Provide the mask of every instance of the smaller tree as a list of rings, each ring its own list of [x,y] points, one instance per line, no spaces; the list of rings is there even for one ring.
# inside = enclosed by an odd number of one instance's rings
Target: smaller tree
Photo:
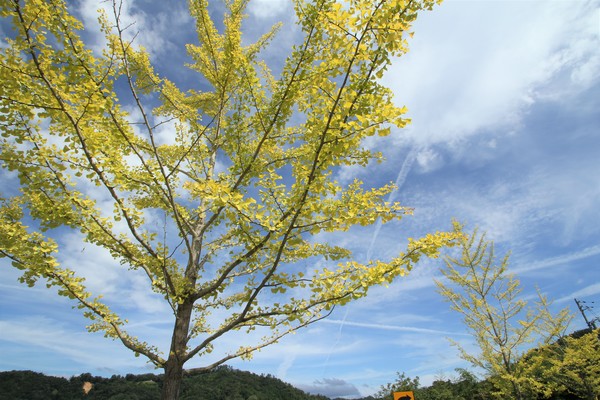
[[[513,398],[519,400],[536,396],[538,392],[536,385],[531,384],[531,377],[527,375],[527,369],[517,362],[527,349],[527,345],[532,343],[545,344],[555,341],[562,335],[571,317],[566,308],[555,316],[550,313],[548,300],[538,290],[538,300],[532,307],[520,296],[521,290],[519,281],[512,275],[507,272],[509,256],[507,255],[498,260],[495,254],[493,242],[486,240],[485,234],[479,235],[476,229],[472,234],[463,236],[460,245],[462,252],[460,258],[446,257],[445,267],[440,268],[445,280],[436,281],[439,293],[451,304],[453,309],[463,315],[464,322],[474,337],[480,349],[480,354],[471,354],[455,342],[465,360],[489,373],[499,396]],[[455,230],[461,231],[463,227],[455,223]]]
[[[445,400],[449,399],[458,400],[466,400],[462,397],[456,397],[454,391],[454,383],[447,379],[438,379],[432,382],[431,386],[423,389],[419,395],[419,400]]]
[[[435,379],[430,386],[420,387],[420,380],[418,376],[413,379],[405,375],[405,373],[397,373],[398,378],[395,383],[391,383],[381,386],[380,390],[376,393],[374,398],[378,400],[388,400],[393,398],[393,392],[412,391],[416,399],[421,400],[445,400],[449,399],[458,400],[476,400],[489,398],[485,392],[485,382],[479,382],[476,376],[472,373],[464,369],[456,369],[458,376],[452,380],[441,377]],[[484,393],[482,393],[482,386]]]
[[[381,386],[379,391],[374,395],[375,399],[382,400],[393,400],[393,392],[410,391],[417,392],[420,386],[419,377],[411,378],[406,376],[404,372],[397,372],[397,378],[396,382],[392,383],[388,383],[385,385]]]
[[[458,368],[454,371],[459,375],[452,381],[453,385],[452,389],[453,393],[452,399],[457,400],[463,399],[466,400],[473,400],[482,398],[485,395],[481,392],[485,392],[484,383],[479,381],[476,375],[472,372],[462,368]]]

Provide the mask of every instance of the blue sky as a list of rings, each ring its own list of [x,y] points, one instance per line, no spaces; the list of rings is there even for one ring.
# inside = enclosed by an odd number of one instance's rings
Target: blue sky
[[[385,153],[387,161],[364,170],[348,168],[338,172],[339,180],[359,178],[373,186],[394,180],[400,188],[391,197],[415,209],[415,215],[396,224],[352,230],[337,239],[352,247],[358,259],[391,257],[399,251],[407,238],[439,229],[450,229],[452,217],[486,231],[502,252],[511,250],[510,268],[521,280],[525,298],[534,294],[536,286],[555,302],[556,308],[569,307],[573,313],[572,331],[585,326],[572,298],[600,301],[600,14],[600,1],[470,1],[448,0],[434,10],[420,15],[408,55],[394,62],[383,82],[394,90],[398,104],[407,106],[413,124],[387,138],[374,138],[368,145]],[[450,338],[473,350],[473,344],[461,321],[435,291],[438,263],[427,261],[387,288],[373,288],[368,297],[336,311],[330,318],[309,327],[256,354],[252,362],[234,361],[229,365],[249,371],[272,374],[303,389],[332,396],[365,396],[394,380],[397,371],[420,377],[425,384],[440,376],[450,377],[455,368],[467,366],[446,339]],[[4,260],[0,263],[0,370],[25,369],[66,376],[87,372],[102,375],[148,372],[150,367],[116,343],[85,331],[86,322],[66,299],[43,287],[28,288],[16,282],[19,273]],[[121,297],[123,308],[130,313],[135,329],[156,343],[165,343],[171,332],[163,304],[145,291],[141,276],[124,273],[110,256],[97,249],[82,247],[76,236],[64,236],[63,260],[85,274],[89,288]],[[123,17],[135,22],[141,38],[160,70],[181,85],[193,85],[195,79],[180,67],[186,60],[181,44],[194,39],[193,23],[182,5],[148,0],[130,0]],[[250,0],[246,25],[248,41],[264,32],[273,22],[282,21],[285,25],[274,44],[263,55],[268,62],[283,57],[298,33],[293,25],[292,8],[287,0]],[[96,49],[103,43],[94,32],[96,1],[82,1],[76,11],[87,25],[86,39]],[[188,366],[203,365],[203,360],[194,360]],[[600,316],[599,306],[590,316]]]

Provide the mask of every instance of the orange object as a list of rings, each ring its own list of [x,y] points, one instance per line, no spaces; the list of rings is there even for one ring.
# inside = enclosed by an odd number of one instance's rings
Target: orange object
[[[402,392],[393,392],[394,400],[416,400],[412,391],[404,391]]]

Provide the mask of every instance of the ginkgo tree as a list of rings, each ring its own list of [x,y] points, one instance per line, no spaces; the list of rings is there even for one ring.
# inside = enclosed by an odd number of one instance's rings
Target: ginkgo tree
[[[186,45],[191,62],[187,67],[198,74],[198,87],[180,89],[154,66],[147,51],[138,45],[120,16],[122,4],[114,0],[111,12],[99,11],[99,22],[106,41],[102,52],[92,50],[81,38],[82,23],[71,14],[68,3],[60,0],[7,0],[0,2],[0,17],[14,29],[0,50],[0,100],[1,162],[4,173],[18,178],[18,190],[4,187],[0,196],[0,254],[22,271],[21,281],[31,286],[41,281],[72,300],[92,322],[88,330],[102,332],[165,371],[162,399],[177,399],[185,362],[207,354],[228,334],[256,330],[269,332],[257,343],[247,343],[205,364],[206,370],[236,357],[247,357],[291,332],[327,316],[335,307],[366,295],[369,286],[386,284],[409,271],[421,256],[437,257],[440,248],[452,244],[459,232],[440,232],[409,240],[407,249],[392,259],[357,262],[349,249],[325,241],[323,233],[346,231],[354,226],[399,220],[411,209],[384,200],[394,188],[393,184],[372,188],[357,180],[346,185],[335,180],[336,171],[347,166],[363,166],[382,157],[363,144],[366,137],[390,134],[392,128],[406,126],[405,109],[393,105],[391,91],[378,80],[394,58],[406,52],[411,26],[419,11],[433,8],[435,0],[294,0],[302,37],[289,53],[278,76],[274,76],[259,54],[277,33],[277,25],[253,44],[243,45],[242,24],[247,0],[226,0],[223,21],[212,20],[207,0],[189,0],[189,10],[196,23],[197,43]],[[70,265],[62,265],[58,233],[76,231],[88,243],[103,249],[127,268],[147,276],[148,289],[160,295],[173,311],[173,329],[170,344],[151,344],[128,333],[128,324],[99,293],[92,293]],[[164,126],[172,127],[165,139]]]
[[[572,317],[567,308],[555,313],[550,312],[551,302],[538,290],[538,300],[533,305],[520,296],[521,292],[520,282],[508,270],[509,254],[500,258],[496,255],[494,243],[476,229],[473,233],[464,235],[460,240],[460,257],[445,256],[445,264],[440,270],[445,279],[436,281],[439,293],[451,304],[451,308],[462,315],[464,323],[474,338],[480,353],[471,353],[457,343],[462,358],[487,372],[496,390],[495,396],[499,398],[510,398],[519,400],[537,398],[539,394],[544,394],[545,389],[527,365],[519,362],[532,343],[542,346],[554,342],[563,336]],[[464,227],[455,221],[456,232],[462,232]]]

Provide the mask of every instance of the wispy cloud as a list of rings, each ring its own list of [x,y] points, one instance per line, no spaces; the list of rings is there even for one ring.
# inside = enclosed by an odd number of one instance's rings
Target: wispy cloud
[[[566,254],[554,257],[552,257],[525,265],[518,266],[510,271],[516,274],[522,274],[533,271],[559,266],[563,266],[573,262],[595,256],[600,254],[600,245],[590,246],[579,251]]]
[[[593,68],[598,62],[597,48],[598,40],[596,2],[549,2],[540,7],[538,2],[512,2],[507,6],[501,2],[472,2],[448,1],[432,13],[422,15],[415,27],[416,33],[411,52],[391,68],[384,81],[393,88],[400,102],[408,104],[413,124],[402,136],[410,135],[413,141],[425,145],[439,143],[453,143],[486,129],[503,127],[499,132],[511,133],[530,105],[540,96],[550,96],[551,87],[547,83],[565,73],[573,83],[580,80],[586,84],[598,78],[598,70]],[[436,25],[438,29],[428,29],[430,24]],[[575,85],[579,89],[587,86]]]
[[[598,282],[587,286],[568,295],[556,300],[555,302],[561,304],[559,303],[571,302],[574,298],[589,297],[594,296],[600,294],[600,282]]]
[[[405,332],[410,332],[423,334],[440,335],[463,336],[469,336],[464,333],[458,332],[443,331],[432,329],[423,328],[417,327],[412,327],[391,325],[371,323],[365,323],[352,321],[348,321],[332,319],[326,319],[322,321],[323,323],[338,324],[342,324],[350,326],[382,330],[387,330]]]
[[[143,361],[136,360],[129,352],[113,342],[107,341],[100,335],[92,335],[81,331],[77,332],[64,325],[43,316],[31,316],[17,320],[11,319],[0,320],[0,332],[2,332],[2,340],[22,345],[42,348],[53,353],[57,356],[65,357],[75,363],[91,369],[100,365],[111,366],[118,369],[125,369],[143,365]]]

